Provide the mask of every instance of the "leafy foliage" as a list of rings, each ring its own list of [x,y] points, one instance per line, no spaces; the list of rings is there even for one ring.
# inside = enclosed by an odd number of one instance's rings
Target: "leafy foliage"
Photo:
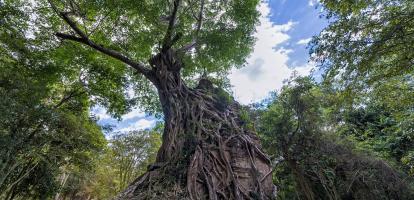
[[[15,51],[21,53],[22,57],[18,58],[3,56],[9,60],[0,63],[0,93],[2,97],[0,101],[0,152],[1,157],[0,168],[0,193],[7,199],[15,198],[16,196],[45,198],[54,194],[57,188],[55,178],[60,172],[60,167],[68,165],[75,165],[86,169],[90,167],[88,162],[92,156],[100,151],[105,146],[106,142],[101,131],[95,120],[89,116],[87,96],[76,84],[63,84],[63,80],[60,80],[59,70],[54,64],[42,64],[43,60],[26,63],[24,51]],[[44,70],[50,70],[50,73],[44,74]],[[33,56],[43,56],[33,52]]]
[[[155,161],[156,154],[160,146],[161,140],[160,125],[151,130],[136,131],[120,134],[109,140],[109,144],[105,151],[95,156],[92,160],[94,166],[92,170],[86,170],[79,168],[66,169],[64,174],[60,176],[61,184],[58,199],[93,198],[96,199],[110,199],[114,197],[120,192],[124,190],[130,183],[146,171],[148,166]]]
[[[149,59],[162,48],[174,3],[162,0],[152,1],[132,1],[128,0],[118,1],[86,1],[80,0],[50,1],[46,0],[36,1],[19,0],[15,1],[5,1],[2,10],[3,22],[9,25],[10,30],[3,35],[4,39],[13,38],[15,32],[19,32],[20,37],[13,41],[4,41],[11,44],[20,44],[43,50],[50,51],[49,62],[55,62],[65,67],[65,76],[68,72],[73,76],[82,77],[83,83],[87,83],[91,90],[89,94],[94,97],[93,101],[107,107],[110,113],[117,117],[126,112],[132,106],[138,105],[148,112],[159,114],[161,110],[159,106],[156,89],[146,78],[127,67],[122,63],[99,53],[87,47],[68,41],[62,41],[54,35],[58,32],[72,34],[70,27],[59,16],[58,10],[75,20],[76,26],[85,31],[88,38],[103,47],[116,51],[134,61],[146,64]],[[175,49],[185,49],[192,46],[190,53],[180,53],[185,65],[182,72],[183,79],[190,83],[194,82],[196,77],[206,73],[217,78],[217,83],[226,83],[227,71],[232,67],[242,66],[251,50],[254,39],[253,34],[259,13],[255,10],[259,0],[205,1],[199,1],[187,0],[180,3],[174,31],[176,42]],[[126,89],[135,91],[134,96],[127,96]],[[33,41],[29,44],[22,43],[21,39]]]
[[[343,89],[345,88],[352,91],[359,91],[368,89],[367,86],[393,77],[407,75],[412,79],[414,62],[414,55],[412,51],[414,42],[413,36],[414,30],[414,3],[409,0],[383,0],[375,1],[371,0],[367,1],[339,0],[323,0],[321,2],[327,12],[327,18],[332,20],[328,27],[323,30],[319,36],[315,37],[311,43],[311,54],[313,54],[313,59],[319,62],[319,66],[325,70],[326,81],[334,82]]]
[[[30,24],[26,20],[30,18],[29,14],[5,2],[1,10],[2,18],[0,30],[0,93],[2,97],[0,101],[0,192],[1,198],[9,199],[18,198],[45,198],[54,195],[59,187],[55,177],[59,175],[63,166],[76,166],[86,169],[90,168],[89,161],[93,155],[101,151],[106,143],[100,128],[96,123],[96,119],[89,117],[89,106],[93,104],[88,98],[88,91],[96,91],[91,88],[83,87],[81,77],[72,69],[66,69],[62,63],[66,59],[57,52],[42,47],[40,40],[32,39],[26,35],[30,28]],[[91,78],[91,82],[95,79]]]
[[[117,171],[119,175],[120,185],[119,191],[122,191],[131,182],[137,177],[146,171],[148,166],[155,161],[156,154],[160,146],[161,140],[160,133],[145,131],[140,132],[131,132],[126,135],[119,135],[115,136],[115,138],[111,140],[111,149],[113,153],[113,159],[112,163],[116,163],[114,167],[118,168]]]
[[[327,102],[330,106],[330,118],[340,133],[356,141],[359,149],[368,149],[377,152],[378,156],[389,160],[407,173],[412,174],[413,166],[412,162],[413,114],[414,103],[413,96],[414,87],[413,82],[414,57],[412,50],[414,25],[413,20],[414,5],[412,1],[402,0],[392,1],[388,0],[374,1],[335,1],[327,0],[321,2],[327,12],[327,17],[332,20],[329,26],[314,39],[311,46],[311,53],[321,68],[325,69],[324,86],[327,92],[331,94],[330,98]]]
[[[262,110],[257,123],[266,148],[275,161],[275,172],[274,181],[279,187],[278,198],[285,199],[380,199],[409,199],[412,192],[407,183],[403,178],[403,174],[392,168],[385,162],[373,157],[368,149],[360,150],[349,139],[338,137],[350,130],[359,131],[365,133],[369,132],[373,137],[382,137],[377,130],[383,127],[363,121],[373,117],[382,117],[375,115],[370,115],[365,118],[351,116],[347,119],[360,121],[354,123],[345,121],[343,126],[349,127],[353,125],[368,126],[351,128],[346,131],[342,132],[335,128],[335,124],[323,119],[331,116],[325,111],[330,109],[323,102],[325,98],[321,88],[309,78],[298,77],[288,82],[266,110]],[[361,141],[368,142],[380,139],[373,139],[361,138]],[[380,152],[386,149],[383,147],[372,151]],[[401,144],[397,144],[398,148],[405,147]],[[393,140],[388,135],[386,139]]]

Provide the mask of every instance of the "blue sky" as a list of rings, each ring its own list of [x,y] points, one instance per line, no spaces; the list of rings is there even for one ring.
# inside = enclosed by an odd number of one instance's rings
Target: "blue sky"
[[[315,64],[308,62],[309,56],[306,47],[308,42],[312,36],[318,34],[326,25],[326,20],[319,18],[320,10],[316,8],[317,4],[317,0],[270,0],[266,2],[262,2],[258,8],[262,15],[255,35],[257,39],[252,56],[247,59],[248,63],[247,67],[237,70],[233,70],[229,77],[233,86],[234,95],[239,102],[246,104],[259,101],[267,96],[269,92],[280,89],[283,84],[283,80],[287,79],[295,69],[301,75],[307,75]]]
[[[281,88],[284,80],[288,78],[294,70],[299,74],[306,76],[315,65],[308,61],[309,57],[306,47],[308,42],[312,36],[317,35],[327,24],[327,20],[319,18],[320,10],[317,6],[317,0],[269,0],[261,3],[258,7],[258,9],[262,15],[255,36],[257,40],[251,55],[247,60],[247,66],[241,69],[236,69],[232,70],[229,76],[232,86],[233,94],[238,101],[243,104],[247,104],[259,101],[267,97],[269,92],[277,90]],[[123,120],[118,121],[110,117],[103,108],[93,108],[92,112],[100,118],[99,124],[104,125],[114,125],[114,131],[126,131],[150,128],[155,125],[156,119],[147,115],[138,108],[123,116]]]
[[[320,8],[318,9],[316,0],[274,0],[269,2],[271,10],[270,19],[273,23],[278,24],[285,24],[291,21],[296,23],[294,27],[286,33],[290,36],[290,40],[283,44],[286,48],[293,49],[293,52],[289,56],[289,60],[287,64],[290,66],[302,65],[306,63],[308,59],[308,52],[304,43],[306,39],[309,39],[313,36],[318,34],[327,24],[325,19],[319,18],[320,12]]]

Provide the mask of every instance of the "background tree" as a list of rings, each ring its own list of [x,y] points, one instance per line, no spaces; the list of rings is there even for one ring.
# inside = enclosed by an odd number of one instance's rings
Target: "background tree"
[[[258,131],[262,137],[265,148],[269,154],[273,157],[275,164],[274,180],[279,189],[278,194],[279,199],[409,199],[413,190],[409,185],[409,180],[405,179],[404,174],[394,169],[386,162],[374,157],[368,149],[358,150],[350,140],[339,137],[342,133],[332,127],[332,123],[324,119],[332,115],[327,114],[331,108],[324,102],[326,98],[322,88],[308,77],[297,77],[287,83],[266,109],[262,110],[257,121]],[[355,116],[349,119],[360,119]],[[369,129],[363,128],[362,130],[370,131]]]
[[[414,25],[413,20],[414,2],[405,0],[355,1],[333,1],[327,0],[320,3],[327,11],[326,17],[331,20],[330,25],[314,38],[310,45],[313,58],[325,72],[323,81],[325,86],[334,97],[331,102],[333,126],[339,129],[345,135],[353,138],[359,144],[359,148],[372,149],[381,157],[387,159],[407,173],[412,175],[413,163],[413,149],[412,143],[413,133],[413,112],[414,104],[412,100],[414,87],[413,82],[414,56],[412,52]]]
[[[329,0],[324,0],[320,2],[327,12],[326,17],[332,21],[319,35],[315,37],[311,43],[310,48],[314,60],[318,61],[320,67],[325,70],[325,81],[334,82],[343,89],[351,91],[358,91],[367,90],[371,87],[379,84],[384,81],[394,77],[410,76],[412,80],[414,60],[414,56],[411,50],[413,48],[414,20],[413,22],[414,2],[407,0],[383,0],[355,1],[343,0],[339,1]]]
[[[156,133],[151,133],[148,131],[144,131],[138,132],[134,131],[127,134],[116,135],[111,141],[110,147],[113,155],[112,162],[117,169],[117,173],[119,174],[119,179],[120,183],[119,188],[119,192],[123,190],[137,177],[142,174],[147,170],[147,166],[155,162],[155,156],[159,148],[160,144],[160,135]]]
[[[59,191],[60,181],[56,178],[67,174],[65,169],[73,169],[80,168],[87,171],[93,167],[90,162],[95,155],[100,153],[105,146],[106,142],[100,127],[96,124],[96,119],[89,114],[89,107],[99,102],[113,105],[117,104],[112,102],[124,102],[124,98],[117,98],[124,93],[117,89],[124,87],[123,80],[107,69],[96,71],[93,75],[86,77],[83,73],[97,66],[88,65],[79,60],[70,68],[65,68],[65,63],[70,62],[62,51],[49,47],[52,45],[32,29],[43,22],[36,20],[32,12],[26,12],[19,6],[27,6],[23,3],[18,1],[1,1],[0,6],[0,93],[2,97],[0,103],[0,199],[23,199],[34,198],[45,199],[52,196]],[[109,78],[102,81],[101,74],[110,74]],[[103,92],[108,92],[112,96],[103,96]],[[118,106],[112,106],[113,109],[124,110]],[[89,99],[89,95],[94,95],[94,100]]]
[[[106,143],[102,133],[94,118],[89,117],[87,97],[79,82],[77,77],[70,73],[62,75],[66,70],[47,58],[55,53],[34,48],[36,41],[24,37],[24,31],[27,27],[25,21],[29,17],[17,8],[2,5],[1,13],[0,42],[0,96],[0,155],[0,199],[19,199],[35,198],[44,199],[53,195],[57,190],[59,184],[55,178],[61,173],[60,168],[66,166],[78,166],[86,169],[90,167],[89,163],[90,157],[102,150]]]
[[[114,138],[109,139],[107,148],[101,153],[96,155],[92,160],[94,166],[91,170],[87,170],[80,168],[75,168],[67,169],[65,176],[61,176],[61,181],[59,194],[55,196],[55,200],[78,199],[110,199],[114,197],[121,191],[127,187],[129,183],[139,176],[145,173],[149,164],[154,162],[161,142],[161,132],[159,125],[156,128],[149,130],[127,132],[122,134],[118,133]]]

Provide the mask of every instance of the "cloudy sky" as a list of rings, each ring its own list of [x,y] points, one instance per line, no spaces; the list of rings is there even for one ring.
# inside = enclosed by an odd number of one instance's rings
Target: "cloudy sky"
[[[259,101],[268,96],[269,92],[277,90],[281,88],[284,80],[288,78],[294,70],[303,75],[307,75],[314,65],[308,62],[308,51],[306,47],[312,36],[318,34],[327,23],[324,19],[319,18],[320,8],[317,8],[317,0],[269,0],[261,3],[258,8],[261,14],[260,21],[255,35],[257,39],[254,50],[248,60],[247,66],[241,69],[232,70],[229,77],[232,85],[235,98],[242,104],[247,104]],[[109,124],[114,126],[114,131],[126,131],[149,128],[155,125],[156,119],[136,109],[123,116],[122,122],[111,118],[102,108],[95,108],[91,111],[100,118],[99,123],[104,126]]]

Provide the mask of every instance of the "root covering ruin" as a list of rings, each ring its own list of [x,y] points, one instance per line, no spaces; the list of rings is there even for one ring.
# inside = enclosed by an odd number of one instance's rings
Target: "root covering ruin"
[[[129,185],[129,187],[115,198],[121,200],[138,199],[207,199],[213,200],[224,199],[273,199],[275,190],[272,181],[272,169],[268,158],[261,149],[259,140],[254,132],[246,128],[240,114],[240,105],[221,89],[216,87],[206,79],[201,79],[197,87],[193,88],[188,88],[181,78],[180,71],[182,64],[176,57],[174,51],[170,49],[162,52],[153,57],[150,61],[153,68],[151,80],[157,88],[165,117],[165,126],[163,136],[163,143],[158,153],[156,163],[148,167],[148,171]]]

